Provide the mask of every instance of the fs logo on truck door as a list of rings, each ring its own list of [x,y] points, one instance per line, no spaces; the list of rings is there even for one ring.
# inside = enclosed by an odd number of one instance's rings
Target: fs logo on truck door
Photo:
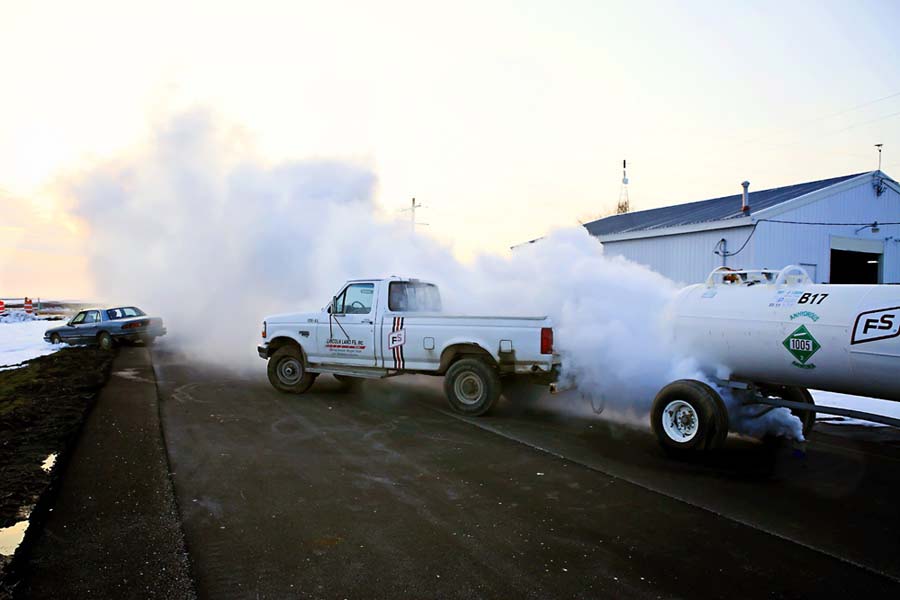
[[[403,349],[406,342],[406,332],[404,328],[404,322],[405,318],[401,317],[394,317],[392,330],[388,335],[388,348],[392,351],[394,367],[396,369],[403,369],[405,366],[405,359]]]
[[[809,331],[805,325],[801,325],[783,341],[783,345],[796,360],[792,364],[797,367],[808,369],[815,368],[815,366],[807,363],[812,356],[822,347]]]
[[[858,344],[891,338],[900,336],[900,307],[892,307],[894,308],[879,309],[863,312],[857,316],[852,334],[851,344]]]

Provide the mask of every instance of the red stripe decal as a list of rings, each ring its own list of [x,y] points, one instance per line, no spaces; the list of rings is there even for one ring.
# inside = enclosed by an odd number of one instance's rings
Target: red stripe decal
[[[403,369],[405,368],[405,361],[403,345],[399,345],[400,359],[400,368]],[[399,331],[403,329],[404,321],[404,317],[400,317]]]

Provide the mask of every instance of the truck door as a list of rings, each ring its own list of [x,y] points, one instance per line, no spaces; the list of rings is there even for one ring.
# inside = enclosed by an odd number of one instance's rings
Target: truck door
[[[329,313],[329,318],[320,320],[317,327],[317,339],[318,353],[323,363],[363,367],[376,367],[376,358],[374,338],[375,324],[375,282],[355,282],[349,284],[338,294],[333,313]]]

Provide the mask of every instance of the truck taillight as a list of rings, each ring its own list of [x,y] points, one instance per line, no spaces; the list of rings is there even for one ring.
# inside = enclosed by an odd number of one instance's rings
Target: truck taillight
[[[263,326],[261,334],[262,339],[267,337],[267,329],[266,322],[263,322]]]
[[[541,354],[553,354],[553,332],[552,328],[546,327],[541,329]]]

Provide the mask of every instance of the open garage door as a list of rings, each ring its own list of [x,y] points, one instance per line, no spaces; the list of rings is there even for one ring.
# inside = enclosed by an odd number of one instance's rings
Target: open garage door
[[[883,241],[877,240],[831,237],[830,284],[877,284],[882,282]]]

